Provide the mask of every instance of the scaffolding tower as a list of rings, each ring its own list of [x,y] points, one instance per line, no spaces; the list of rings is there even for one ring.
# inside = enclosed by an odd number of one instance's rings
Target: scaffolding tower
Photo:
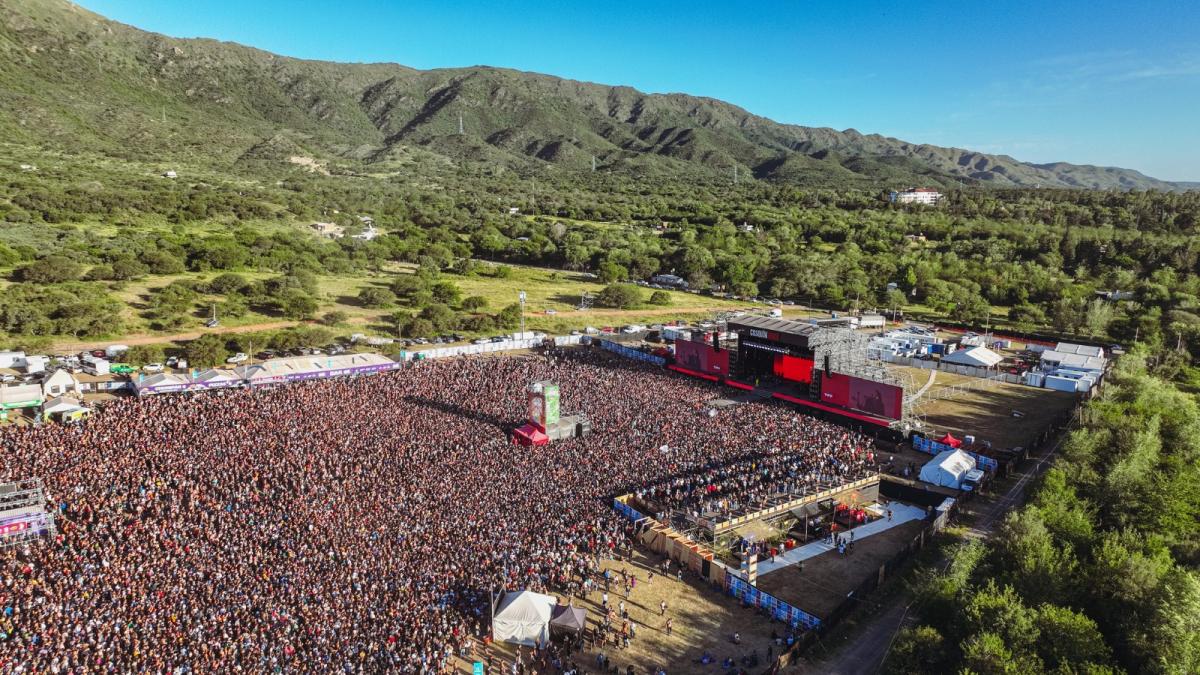
[[[48,539],[56,536],[56,526],[53,514],[46,510],[47,499],[41,478],[28,478],[22,480],[0,484],[0,549],[21,546],[43,538]]]
[[[850,326],[826,326],[809,336],[809,346],[813,349],[815,367],[823,369],[827,360],[831,371],[886,384],[900,388],[903,393],[902,417],[892,426],[908,430],[924,428],[920,406],[915,404],[920,398],[918,386],[909,372],[891,367],[869,348],[871,337]]]

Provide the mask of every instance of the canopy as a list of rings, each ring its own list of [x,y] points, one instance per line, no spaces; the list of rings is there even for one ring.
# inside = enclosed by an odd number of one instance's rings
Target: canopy
[[[554,597],[527,591],[507,593],[497,608],[493,617],[492,630],[494,639],[527,646],[533,646],[537,643],[545,643],[549,641],[549,626],[553,607],[557,604]]]
[[[571,606],[555,605],[550,622],[550,628],[554,631],[577,633],[582,632],[586,626],[587,615],[586,610]]]
[[[939,439],[938,442],[956,449],[962,445],[962,441],[954,437],[951,433],[947,432],[946,435]]]
[[[975,469],[976,463],[973,457],[962,451],[957,449],[942,452],[924,466],[920,472],[920,480],[937,485],[958,489],[963,479],[968,472]]]

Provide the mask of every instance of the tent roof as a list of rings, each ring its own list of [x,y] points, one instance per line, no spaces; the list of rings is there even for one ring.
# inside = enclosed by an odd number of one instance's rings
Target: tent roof
[[[1003,361],[1003,357],[985,346],[975,346],[970,348],[956,351],[942,358],[942,362],[964,365],[992,367]]]
[[[43,413],[50,414],[54,414],[71,412],[78,410],[85,409],[85,407],[79,404],[76,400],[60,396],[46,401],[43,406]]]
[[[553,610],[552,616],[550,622],[551,627],[574,632],[581,632],[586,627],[587,613],[585,609],[571,606],[556,605]]]
[[[975,468],[975,463],[974,458],[961,450],[954,450],[941,452],[929,462],[926,466],[933,465],[956,475],[960,475],[970,470]]]
[[[493,617],[493,636],[498,640],[530,646],[538,642],[546,642],[549,637],[549,625],[553,607],[557,604],[554,597],[527,591],[507,593],[497,608]]]

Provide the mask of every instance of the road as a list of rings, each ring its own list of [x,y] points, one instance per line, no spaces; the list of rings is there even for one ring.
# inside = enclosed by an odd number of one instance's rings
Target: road
[[[910,613],[914,602],[906,593],[895,593],[882,599],[877,613],[866,620],[851,634],[845,637],[846,642],[827,652],[820,643],[810,650],[808,658],[786,669],[784,673],[805,674],[851,675],[872,674],[880,672],[887,652],[899,630],[916,623],[916,616]],[[975,502],[983,508],[978,514],[974,524],[967,530],[967,537],[986,538],[1009,510],[1023,502],[1026,488],[1044,469],[1049,461],[1058,451],[1066,437],[1065,430],[1035,461],[1025,462],[1025,466],[1015,472],[1016,480],[1004,493],[989,501],[981,499]]]

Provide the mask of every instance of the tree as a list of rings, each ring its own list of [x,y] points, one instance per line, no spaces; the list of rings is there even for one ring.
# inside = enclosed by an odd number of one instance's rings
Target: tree
[[[434,335],[436,330],[432,322],[423,318],[413,318],[404,328],[404,335],[407,337],[428,337]]]
[[[287,289],[279,296],[276,303],[281,314],[287,318],[301,320],[311,318],[319,307],[319,303],[304,291],[296,289]]]
[[[649,304],[660,306],[666,306],[671,304],[672,300],[671,296],[668,292],[660,290],[656,290],[650,295]]]
[[[392,282],[390,287],[393,293],[397,296],[408,299],[418,292],[426,289],[426,282],[420,277],[415,274],[403,274],[396,277]]]
[[[947,657],[945,639],[935,628],[925,625],[904,629],[897,637],[887,660],[887,672],[893,675],[922,675],[926,673],[947,672],[946,663]]]
[[[335,310],[333,311],[327,312],[321,316],[320,321],[323,324],[329,326],[335,326],[345,323],[349,318],[348,313],[341,311]]]
[[[218,316],[224,317],[237,318],[245,316],[249,313],[249,306],[246,300],[239,296],[230,296],[224,301],[218,304]]]
[[[520,323],[520,319],[522,310],[519,304],[515,303],[505,307],[495,315],[495,324],[498,328],[505,329],[517,328]]]
[[[435,301],[449,305],[457,305],[461,299],[461,291],[456,284],[450,281],[439,281],[430,288]]]
[[[419,318],[427,320],[433,325],[435,330],[442,331],[453,329],[456,323],[457,317],[456,313],[449,306],[442,304],[432,304],[422,309],[419,314]]]
[[[148,345],[133,345],[124,355],[123,360],[135,366],[141,366],[150,363],[159,363],[163,362],[165,355],[163,347],[157,344],[152,344]]]
[[[471,312],[478,311],[485,309],[488,304],[488,300],[481,296],[469,296],[462,301],[461,306],[463,310]]]
[[[358,297],[359,302],[365,307],[372,308],[385,308],[394,305],[396,301],[396,295],[387,289],[370,286],[364,288],[359,292]]]
[[[208,289],[212,293],[224,295],[226,294],[240,292],[248,286],[248,282],[243,276],[233,273],[223,273],[213,278],[208,284]]]
[[[51,255],[40,259],[20,269],[20,280],[27,282],[47,284],[78,280],[82,272],[82,267],[77,263],[63,256],[57,255]]]
[[[184,348],[186,357],[190,365],[194,367],[210,367],[223,363],[229,354],[224,342],[219,336],[209,333],[186,343]]]
[[[596,304],[603,307],[622,309],[634,307],[642,302],[642,293],[638,287],[628,284],[610,284],[596,295]]]
[[[629,278],[628,270],[624,267],[614,262],[606,261],[599,266],[598,273],[599,279],[605,283],[610,283],[624,281]]]

